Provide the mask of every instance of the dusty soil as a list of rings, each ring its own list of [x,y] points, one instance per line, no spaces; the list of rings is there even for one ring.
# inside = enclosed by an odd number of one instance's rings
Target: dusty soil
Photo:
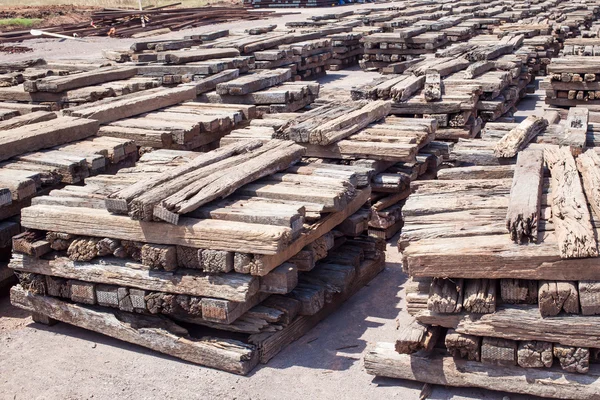
[[[91,21],[90,16],[93,11],[100,8],[92,7],[78,7],[70,5],[64,5],[60,6],[35,6],[13,7],[4,7],[0,8],[0,19],[22,18],[33,19],[39,19],[43,20],[33,25],[35,27],[40,28],[65,24],[73,24]],[[20,30],[24,29],[23,26],[10,26],[3,28],[7,31]]]

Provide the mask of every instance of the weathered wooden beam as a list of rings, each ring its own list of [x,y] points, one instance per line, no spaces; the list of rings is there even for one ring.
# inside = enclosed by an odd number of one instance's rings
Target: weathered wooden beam
[[[565,123],[565,135],[560,142],[560,145],[569,147],[574,157],[579,155],[586,149],[586,136],[588,129],[589,112],[587,108],[571,107],[569,111],[567,119]]]
[[[481,353],[481,337],[472,335],[467,335],[459,333],[452,329],[449,329],[445,338],[445,345],[447,350],[453,357],[467,359],[473,361],[480,361]]]
[[[420,322],[427,325],[437,325],[454,329],[460,333],[479,336],[495,337],[519,341],[530,340],[537,340],[563,344],[568,346],[585,347],[592,347],[597,341],[597,329],[600,325],[600,317],[595,315],[586,316],[576,315],[560,315],[550,318],[545,318],[540,315],[540,311],[536,305],[520,305],[512,306],[504,305],[498,307],[495,313],[478,315],[462,314],[436,314],[427,310],[421,311],[414,317]]]
[[[600,217],[600,156],[592,148],[579,155],[576,160],[578,170],[581,175],[583,186],[587,200],[596,217]]]
[[[530,141],[544,129],[545,129],[548,123],[543,117],[529,116],[515,128],[508,133],[497,142],[494,149],[494,155],[499,158],[502,157],[507,158],[514,157],[518,151],[525,147]]]
[[[436,344],[440,334],[440,327],[430,326],[429,327],[414,320],[409,323],[401,326],[397,334],[397,338],[395,348],[398,353],[407,354],[411,354],[420,350],[431,351]]]
[[[561,257],[567,258],[598,257],[598,250],[595,235],[592,227],[586,199],[574,159],[569,149],[546,146],[544,150],[544,158],[551,172],[551,204],[554,224]]]
[[[518,155],[511,190],[509,206],[506,217],[506,226],[512,240],[517,243],[529,242],[537,242],[538,238],[538,229],[541,206],[541,198],[543,182],[543,172],[544,158],[543,151],[538,149],[528,149],[521,151]]]
[[[579,297],[576,282],[552,281],[541,281],[539,284],[538,301],[539,309],[542,317],[556,316],[562,311],[572,314],[579,314]]]
[[[96,134],[99,127],[97,121],[81,118],[63,117],[57,119],[19,127],[7,130],[0,131],[0,160],[5,160],[12,157],[21,155],[25,153],[51,147],[70,142],[83,139]]]
[[[58,257],[50,260],[14,254],[9,266],[12,270],[91,282],[136,288],[167,293],[184,294],[205,297],[212,297],[241,302],[245,301],[259,290],[259,279],[246,274],[231,273],[218,275],[211,275],[197,271],[188,270],[183,273],[178,273],[150,270],[137,263],[114,258],[110,258],[92,262],[75,262],[64,257]]]
[[[16,306],[32,312],[39,313],[53,319],[106,335],[127,342],[135,344],[194,363],[210,367],[244,375],[250,372],[258,364],[258,355],[255,351],[253,346],[234,340],[220,339],[207,337],[200,339],[191,338],[186,329],[165,318],[116,311],[68,303],[58,299],[32,294],[17,286],[11,289],[11,303]]]
[[[552,370],[526,369],[516,366],[491,366],[479,362],[462,360],[444,356],[422,357],[415,355],[399,354],[395,352],[393,343],[378,343],[375,348],[369,350],[365,356],[365,368],[369,374],[378,376],[410,380],[440,385],[460,387],[474,387],[533,396],[540,396],[559,399],[566,398],[578,400],[587,400],[600,397],[599,371],[596,367],[586,375],[582,375]]]
[[[40,230],[65,232],[77,235],[91,236],[103,238],[108,237],[123,240],[129,240],[146,243],[178,245],[199,248],[234,251],[258,254],[275,255],[284,250],[291,241],[291,228],[219,220],[184,218],[180,218],[179,225],[156,222],[135,221],[126,216],[113,215],[104,210],[76,207],[51,206],[37,205],[22,210],[22,226]]]

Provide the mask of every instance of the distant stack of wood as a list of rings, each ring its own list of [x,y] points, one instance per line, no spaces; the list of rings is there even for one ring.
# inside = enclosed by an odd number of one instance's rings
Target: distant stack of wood
[[[600,74],[598,74],[600,66],[600,58],[583,56],[568,56],[553,59],[548,67],[548,76],[540,85],[546,92],[546,104],[557,106],[574,106],[582,104],[600,104]]]
[[[143,346],[198,364],[246,375],[259,362],[267,362],[285,346],[305,333],[384,268],[383,242],[361,235],[365,228],[360,219],[351,218],[370,198],[369,171],[363,168],[299,162],[305,150],[294,142],[273,140],[263,145],[255,141],[226,146],[208,153],[160,150],[144,154],[135,168],[125,169],[116,175],[87,178],[85,186],[52,191],[49,196],[40,197],[22,213],[22,225],[30,230],[14,239],[15,252],[11,264],[22,284],[12,289],[12,303],[33,312],[37,321],[59,320]],[[179,322],[195,329],[186,330]]]
[[[278,138],[291,139],[305,147],[307,156],[328,160],[329,163],[338,163],[342,160],[356,167],[372,169],[374,173],[371,178],[372,195],[370,199],[371,205],[371,218],[365,218],[371,236],[387,239],[393,236],[402,226],[401,203],[410,193],[410,182],[427,173],[436,170],[447,148],[443,143],[432,143],[435,137],[438,122],[434,119],[423,119],[384,117],[389,109],[389,103],[377,101],[365,105],[328,103],[307,112],[298,114],[293,113],[268,115],[250,122],[249,126],[232,132],[221,140],[221,145],[257,140],[267,143]]]
[[[49,190],[69,184],[82,182],[84,178],[101,173],[114,172],[120,168],[132,165],[137,158],[137,147],[131,140],[123,139],[94,137],[99,129],[97,121],[67,117],[59,117],[53,112],[35,110],[39,107],[17,104],[17,115],[0,122],[0,285],[12,276],[7,271],[12,236],[20,233],[19,216],[21,209],[30,205],[33,197],[46,194]]]
[[[331,41],[333,54],[331,59],[328,64],[328,69],[334,71],[357,65],[362,57],[364,50],[363,44],[359,40],[364,36],[360,33],[351,33],[334,34],[328,37]]]
[[[591,398],[598,392],[596,357],[599,345],[594,333],[600,311],[597,294],[600,280],[596,225],[600,214],[596,185],[600,160],[597,149],[585,149],[589,115],[585,108],[571,108],[565,121],[559,121],[558,112],[548,112],[542,117],[532,116],[501,135],[498,124],[483,136],[480,145],[472,147],[469,159],[465,146],[454,156],[459,167],[439,170],[438,181],[413,182],[416,189],[403,206],[405,224],[398,244],[403,256],[403,265],[412,278],[406,291],[410,309],[417,321],[401,330],[396,344],[380,344],[364,358],[367,371],[372,374],[456,386],[471,386],[557,398]],[[534,138],[538,143],[527,145]]]
[[[134,67],[110,67],[99,63],[77,62],[47,62],[43,60],[34,60],[28,63],[10,63],[4,66],[7,72],[0,76],[0,101],[5,101],[45,105],[55,110],[84,103],[94,102],[105,98],[116,97],[155,88],[162,85],[162,79],[158,78],[136,76],[138,70]]]
[[[230,104],[241,104],[256,105],[256,110],[259,115],[271,113],[281,113],[297,111],[312,103],[318,96],[320,87],[319,83],[290,82],[292,75],[292,70],[287,67],[273,70],[258,70],[254,73],[248,74],[235,79],[217,84],[215,91],[204,93],[198,97],[198,101],[207,103]]]
[[[532,77],[519,56],[507,54],[492,60],[473,61],[474,50],[464,56],[458,54],[453,57],[425,59],[408,68],[404,75],[387,75],[352,90],[353,99],[392,99],[393,103],[390,113],[404,117],[433,118],[438,120],[437,138],[451,140],[475,137],[480,131],[484,121],[493,121],[508,113],[525,94]],[[479,54],[487,55],[495,50],[481,47],[477,47]],[[509,44],[507,51],[512,48]]]
[[[378,69],[387,67],[391,64],[396,64],[414,59],[423,54],[434,53],[449,41],[445,33],[435,32],[427,32],[427,27],[411,27],[409,28],[396,29],[394,33],[377,33],[367,36],[362,39],[364,46],[364,52],[363,59],[360,64],[362,69]]]
[[[332,52],[331,41],[328,39],[320,39],[300,42],[289,45],[279,46],[279,49],[291,51],[294,56],[300,56],[299,62],[295,63],[295,73],[302,79],[314,79],[319,77],[325,75],[326,67],[332,57]]]
[[[267,8],[271,9],[278,8],[300,8],[323,7],[333,7],[338,5],[338,2],[334,0],[244,0],[243,3],[245,7],[254,8]]]
[[[591,57],[600,56],[600,38],[573,38],[569,39],[565,39],[564,46],[560,53],[561,57],[564,56],[584,56]]]
[[[214,104],[200,103],[191,101],[140,114],[133,117],[120,119],[101,126],[98,132],[99,136],[115,137],[133,140],[137,146],[159,149],[196,150],[206,151],[218,147],[218,140],[240,125],[245,123],[256,116],[256,107],[252,105],[220,104]]]

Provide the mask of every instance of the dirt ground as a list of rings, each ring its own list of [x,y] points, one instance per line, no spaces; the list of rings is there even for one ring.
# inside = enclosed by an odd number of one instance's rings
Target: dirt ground
[[[28,314],[11,306],[6,295],[0,295],[0,399],[95,399],[238,399],[242,400],[295,399],[418,399],[422,385],[416,382],[379,378],[366,374],[362,360],[367,348],[379,341],[395,341],[396,326],[410,320],[405,308],[403,285],[407,278],[401,269],[400,258],[393,239],[388,246],[386,269],[334,313],[303,337],[286,348],[266,365],[259,366],[246,378],[202,367],[91,332],[64,324],[48,327],[33,323]],[[84,44],[58,41],[52,39],[27,41],[26,45],[34,48],[35,52],[8,56],[0,54],[0,60],[35,57],[60,58],[97,58],[101,48],[128,48],[134,39],[95,38]],[[350,89],[353,85],[367,81],[378,75],[353,69],[328,73],[321,81],[323,97],[335,96],[336,89]],[[515,400],[532,398],[476,389],[464,389],[436,386],[429,399],[470,399]],[[242,25],[233,23],[172,33],[162,36],[176,38],[188,34],[223,28],[240,29],[263,25],[266,21],[251,21]],[[540,108],[541,97],[533,96],[524,101],[518,116],[522,118]],[[268,21],[279,24],[325,12],[318,10],[302,10],[303,15],[284,16]],[[386,8],[394,3],[379,5]]]

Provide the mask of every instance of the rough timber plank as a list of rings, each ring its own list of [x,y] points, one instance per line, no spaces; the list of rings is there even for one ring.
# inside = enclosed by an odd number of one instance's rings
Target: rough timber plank
[[[530,241],[536,242],[538,237],[538,223],[540,215],[541,205],[541,198],[543,182],[543,162],[544,160],[543,151],[538,149],[528,149],[521,151],[518,155],[511,190],[509,206],[506,217],[506,226],[512,240],[518,243]]]
[[[265,275],[270,271],[300,252],[304,247],[329,232],[336,226],[340,224],[350,216],[360,209],[367,201],[371,194],[371,188],[368,187],[357,192],[356,196],[352,199],[344,210],[336,213],[332,213],[321,219],[306,230],[284,250],[273,255],[261,256],[255,256],[250,268],[251,274],[261,276]]]
[[[63,112],[75,117],[90,118],[104,124],[125,118],[152,111],[186,101],[195,99],[197,95],[197,91],[196,86],[182,86],[174,88],[159,89],[150,93],[139,92],[133,95],[115,100],[111,100],[105,103],[96,105],[85,106],[64,110]]]
[[[520,341],[525,340],[542,340],[569,346],[590,347],[597,345],[598,337],[598,328],[600,324],[600,316],[594,315],[583,316],[562,314],[551,318],[542,317],[536,305],[504,305],[498,307],[495,313],[478,315],[470,314],[436,314],[426,310],[421,311],[414,317],[423,324],[431,324],[454,329],[459,333],[480,336],[496,337]]]
[[[513,157],[538,134],[549,124],[543,117],[529,116],[515,128],[509,132],[496,143],[494,150],[494,155],[497,157],[503,157],[508,158]]]
[[[184,294],[203,297],[212,297],[241,302],[245,301],[257,292],[259,288],[258,279],[249,275],[233,273],[213,275],[197,271],[186,270],[184,274],[163,271],[151,270],[140,264],[118,259],[102,259],[102,261],[80,262],[75,262],[65,257],[59,257],[52,259],[43,259],[15,254],[9,265],[13,270],[34,273],[84,281],[130,287],[168,293]]]
[[[172,212],[183,214],[190,212],[207,203],[220,197],[226,197],[244,185],[266,176],[285,169],[301,158],[305,151],[302,146],[289,142],[281,142],[281,145],[272,151],[256,157],[235,167],[223,171],[226,175],[215,176],[215,173],[210,177],[211,182],[202,186],[195,192],[189,190],[193,185],[186,187],[186,198],[170,197],[165,199],[161,205]],[[155,210],[154,217],[163,217]]]
[[[310,133],[309,140],[310,144],[328,145],[345,138],[372,123],[385,117],[390,112],[391,106],[391,102],[387,101],[374,101],[359,109],[343,115],[322,124]]]
[[[598,257],[598,250],[594,232],[591,223],[586,199],[574,159],[569,148],[564,147],[559,149],[548,146],[544,149],[544,157],[551,172],[551,204],[554,224],[561,257],[566,258]]]
[[[376,259],[363,261],[357,272],[357,277],[347,290],[334,296],[331,302],[325,304],[325,306],[315,314],[310,316],[302,315],[297,318],[290,324],[281,330],[271,334],[262,335],[260,334],[250,337],[250,342],[256,344],[258,348],[261,363],[266,363],[286,346],[304,335],[318,323],[339,308],[341,304],[357,292],[383,270],[385,263],[384,255],[380,254]]]
[[[240,55],[238,50],[231,48],[216,48],[214,49],[203,49],[184,51],[166,52],[168,53],[163,54],[158,58],[163,58],[168,64],[182,64],[218,58],[236,57]]]
[[[0,121],[0,131],[12,129],[31,124],[52,120],[57,118],[57,114],[53,112],[45,111],[34,111],[34,112],[18,116],[5,121]]]
[[[53,298],[32,294],[17,286],[11,289],[11,303],[16,306],[73,325],[138,345],[194,363],[235,373],[244,375],[250,372],[258,363],[258,356],[253,347],[234,340],[224,340],[207,337],[200,339],[194,339],[189,336],[187,330],[167,319],[156,316],[140,315],[72,304]]]
[[[600,157],[593,148],[578,156],[576,160],[579,173],[581,174],[583,186],[587,200],[596,217],[600,218]]]
[[[474,387],[521,394],[561,399],[587,400],[600,398],[600,386],[598,382],[600,371],[595,369],[586,375],[568,373],[558,370],[552,370],[529,368],[523,368],[516,366],[503,367],[486,365],[480,362],[463,360],[440,356],[424,357],[413,355],[399,354],[395,352],[393,343],[378,343],[375,348],[368,351],[365,357],[365,368],[369,374],[378,376],[410,380],[441,385],[461,387]]]
[[[137,72],[137,67],[119,67],[113,68],[101,69],[69,75],[57,77],[53,76],[32,81],[26,81],[32,85],[25,85],[25,90],[31,92],[40,91],[57,93],[86,86],[90,86],[112,81],[127,79],[133,77]]]
[[[197,248],[234,251],[258,254],[272,255],[281,254],[290,242],[291,236],[291,228],[261,225],[219,220],[200,220],[189,218],[180,218],[179,225],[156,222],[135,221],[126,216],[113,215],[104,210],[70,207],[37,205],[22,210],[22,226],[29,228],[105,238],[110,237],[118,239],[159,244],[179,245]]]
[[[566,122],[565,134],[564,138],[559,143],[564,146],[569,146],[573,155],[574,156],[578,156],[585,150],[586,144],[586,135],[588,128],[589,112],[587,108],[571,107],[569,111]]]
[[[255,149],[262,145],[254,140],[246,143],[223,146],[213,151],[201,154],[192,160],[178,167],[170,169],[156,176],[140,180],[130,186],[109,195],[106,201],[106,207],[110,212],[120,214],[126,214],[129,210],[129,203],[135,198],[147,193],[158,186],[175,180],[175,179],[195,170],[212,165],[240,153],[244,153]]]
[[[490,279],[509,278],[543,280],[600,280],[600,270],[596,267],[599,261],[595,258],[569,259],[561,258],[554,232],[547,232],[543,242],[522,246],[511,243],[505,235],[470,236],[469,240],[457,241],[455,237],[428,239],[412,242],[403,251],[405,265],[411,276],[422,277],[449,276],[457,278],[479,279]]]
[[[20,127],[3,131],[0,131],[0,161],[29,152],[51,147],[70,142],[83,139],[96,134],[99,127],[96,121],[87,119],[67,117],[57,119]]]

